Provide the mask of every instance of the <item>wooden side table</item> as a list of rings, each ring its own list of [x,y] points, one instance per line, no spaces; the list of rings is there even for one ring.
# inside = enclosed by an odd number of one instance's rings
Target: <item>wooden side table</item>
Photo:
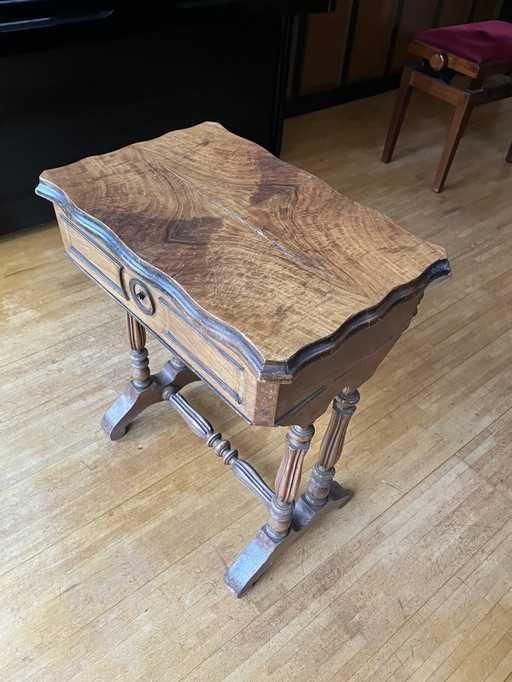
[[[427,285],[450,274],[444,250],[404,231],[386,217],[343,196],[312,175],[280,161],[256,145],[231,134],[216,123],[206,123],[43,173],[36,192],[53,202],[68,257],[105,290],[127,311],[133,380],[103,418],[103,427],[113,440],[121,437],[135,417],[148,405],[164,399],[232,469],[236,477],[269,508],[268,521],[226,573],[225,580],[238,597],[248,590],[282,550],[322,515],[348,501],[349,493],[334,481],[335,467],[341,453],[347,427],[359,399],[358,387],[369,378],[409,324]],[[283,457],[272,489],[180,394],[180,388],[202,379],[249,424],[288,427]],[[303,461],[314,433],[313,422],[332,402],[332,415],[306,492],[296,501]],[[147,329],[171,351],[170,360],[160,372],[151,375],[145,343]]]

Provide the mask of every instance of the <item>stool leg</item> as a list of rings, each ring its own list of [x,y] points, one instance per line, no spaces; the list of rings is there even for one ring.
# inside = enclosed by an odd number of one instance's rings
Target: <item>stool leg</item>
[[[102,428],[112,440],[117,440],[125,434],[130,423],[147,407],[153,404],[164,400],[161,393],[165,387],[171,385],[175,386],[179,389],[188,384],[199,379],[178,357],[174,356],[170,360],[158,374],[152,376],[149,369],[148,352],[145,346],[146,342],[146,330],[131,314],[127,312],[127,326],[130,349],[130,360],[132,368],[132,379],[124,391],[104,415],[101,422]]]
[[[406,67],[403,72],[399,89],[396,97],[395,106],[388,130],[382,157],[383,163],[390,163],[395,146],[404,118],[410,99],[412,88],[410,84],[412,73],[410,68]]]
[[[314,427],[311,425],[304,429],[298,426],[290,426],[286,438],[285,452],[275,480],[275,491],[271,505],[269,518],[265,527],[265,531],[272,540],[277,541],[284,539],[289,532],[295,504],[295,499],[301,476],[303,461],[314,433]]]
[[[457,103],[441,158],[436,175],[432,191],[441,192],[453,160],[457,148],[470,116],[473,107],[470,93],[460,91]]]
[[[361,397],[356,389],[344,388],[335,398],[332,405],[331,419],[321,444],[319,459],[315,464],[304,498],[308,505],[314,509],[321,507],[327,502],[335,474],[335,466],[341,455],[349,422],[356,409],[356,405]]]

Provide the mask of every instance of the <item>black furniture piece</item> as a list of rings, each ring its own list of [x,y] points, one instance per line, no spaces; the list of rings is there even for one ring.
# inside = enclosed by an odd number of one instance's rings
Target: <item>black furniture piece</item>
[[[42,169],[59,166],[207,120],[217,120],[233,132],[260,144],[275,154],[279,153],[283,121],[282,104],[287,78],[293,15],[334,9],[334,0],[0,0],[0,90],[2,94],[0,150],[0,233],[10,232],[52,220],[51,207],[36,199],[32,190]]]

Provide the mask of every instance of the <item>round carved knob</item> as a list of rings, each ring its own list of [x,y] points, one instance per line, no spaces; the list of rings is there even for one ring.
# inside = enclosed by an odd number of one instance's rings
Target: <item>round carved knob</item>
[[[150,292],[146,286],[140,279],[132,278],[129,283],[129,287],[133,300],[139,309],[144,313],[150,315],[154,313],[154,303]]]
[[[448,56],[444,53],[440,52],[432,55],[429,60],[429,63],[432,69],[436,71],[439,71],[446,66],[448,62]]]

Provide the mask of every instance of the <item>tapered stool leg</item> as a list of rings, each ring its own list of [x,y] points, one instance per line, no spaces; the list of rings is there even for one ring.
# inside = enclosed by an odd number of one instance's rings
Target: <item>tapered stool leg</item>
[[[127,312],[127,327],[130,350],[130,359],[132,370],[132,378],[125,390],[103,416],[101,424],[103,429],[112,440],[116,440],[124,436],[130,423],[147,407],[163,400],[162,392],[164,387],[171,385],[175,386],[179,389],[191,382],[199,380],[197,376],[178,358],[174,355],[159,373],[152,377],[149,367],[148,352],[145,346],[146,342],[146,330],[131,314]]]
[[[395,106],[390,123],[388,131],[382,156],[382,160],[385,164],[390,162],[405,115],[410,99],[412,88],[410,84],[412,72],[410,68],[406,67],[403,72],[400,85],[395,102]]]
[[[459,143],[468,121],[473,107],[470,94],[465,92],[461,91],[458,99],[441,158],[437,171],[432,191],[441,192],[446,179]]]
[[[306,503],[314,509],[321,507],[328,501],[335,473],[335,466],[341,455],[349,422],[356,409],[356,405],[360,398],[360,393],[356,389],[346,388],[334,398],[330,422],[321,444],[319,459],[314,466],[306,493],[303,497]]]

